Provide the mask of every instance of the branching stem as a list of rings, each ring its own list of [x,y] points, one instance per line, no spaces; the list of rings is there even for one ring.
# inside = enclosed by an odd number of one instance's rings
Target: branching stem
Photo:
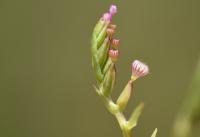
[[[131,137],[131,133],[129,129],[127,127],[127,121],[123,113],[121,112],[120,111],[118,107],[111,99],[111,98],[103,96],[104,95],[100,95],[103,100],[104,103],[106,107],[109,111],[109,112],[115,116],[117,120],[122,131],[123,137]]]

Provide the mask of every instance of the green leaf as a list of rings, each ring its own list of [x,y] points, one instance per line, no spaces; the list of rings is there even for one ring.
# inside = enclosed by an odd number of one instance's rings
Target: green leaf
[[[193,80],[191,84],[190,91],[190,96],[187,97],[188,105],[187,105],[189,113],[188,115],[190,115],[192,120],[193,125],[194,125],[200,122],[200,59],[199,57],[199,61],[197,65],[195,74]]]
[[[109,43],[109,38],[107,37],[104,41],[101,47],[99,48],[97,56],[99,61],[99,63],[102,69],[104,67],[102,66],[106,63],[105,62],[108,57]]]
[[[103,69],[102,73],[105,74],[108,70],[113,62],[112,61],[110,57],[109,57],[106,62]]]
[[[138,105],[131,115],[131,116],[128,122],[128,128],[131,129],[135,127],[136,127],[137,123],[143,109],[144,105],[143,103],[142,103]]]
[[[104,26],[101,31],[97,37],[97,49],[101,46],[105,38],[107,33],[106,34],[106,30],[109,24],[109,22],[106,22]]]
[[[102,81],[104,76],[103,75],[101,71],[101,68],[97,60],[97,59],[96,55],[93,55],[92,58],[92,62],[93,68],[95,72],[97,80],[99,83]]]
[[[109,69],[105,75],[104,79],[101,86],[103,94],[108,97],[108,95],[109,97],[113,88],[113,85],[115,84],[113,84],[115,80],[115,71],[114,64],[112,64]]]
[[[102,29],[105,23],[106,22],[100,19],[97,23],[94,29],[93,33],[97,36],[98,36]]]
[[[96,25],[94,29],[92,34],[91,45],[92,45],[91,48],[92,54],[96,54],[97,50],[102,44],[103,40],[104,41],[106,34],[106,30],[108,25],[109,24],[104,21],[100,20],[99,20]]]
[[[156,128],[151,136],[152,137],[156,137],[157,132],[157,128]]]
[[[101,92],[94,84],[93,87],[98,95],[101,95]]]
[[[180,113],[179,111],[179,115],[181,115],[184,121],[184,118],[187,119],[189,118],[191,123],[193,124],[191,125],[194,125],[198,123],[200,123],[200,60],[199,58],[199,63],[198,61],[194,74],[192,82],[191,80],[190,88],[188,94],[185,99],[184,104],[183,103]]]
[[[91,44],[91,51],[93,55],[97,53],[97,42],[95,34],[92,35]]]

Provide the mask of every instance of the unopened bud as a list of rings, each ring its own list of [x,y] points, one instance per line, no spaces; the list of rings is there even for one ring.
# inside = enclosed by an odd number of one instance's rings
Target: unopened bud
[[[111,5],[109,11],[111,15],[112,16],[117,13],[117,6],[115,5]]]
[[[108,28],[114,29],[115,30],[117,26],[118,25],[113,24],[109,24]]]
[[[116,39],[113,39],[111,43],[113,49],[118,49],[119,48],[120,40]]]
[[[111,17],[112,18],[110,13],[104,13],[102,17],[103,20],[106,21],[111,21]]]
[[[110,49],[109,52],[109,57],[111,58],[112,62],[116,62],[119,55],[119,51],[117,50]]]
[[[137,79],[138,77],[142,77],[148,74],[149,73],[149,69],[147,65],[137,60],[135,60],[132,64],[132,75],[131,80],[133,81]]]
[[[106,31],[109,37],[112,37],[114,35],[115,31],[114,29],[108,28]]]

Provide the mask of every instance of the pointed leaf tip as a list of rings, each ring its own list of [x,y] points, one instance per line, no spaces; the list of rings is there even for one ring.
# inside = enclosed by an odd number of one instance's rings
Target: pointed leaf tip
[[[142,103],[138,105],[131,115],[131,116],[129,120],[128,125],[129,129],[131,129],[135,127],[136,127],[138,120],[141,114],[144,107],[144,103]]]
[[[151,136],[152,137],[156,137],[157,133],[158,129],[157,131],[157,128],[156,128]]]
[[[94,84],[93,87],[98,95],[101,95],[101,92]]]

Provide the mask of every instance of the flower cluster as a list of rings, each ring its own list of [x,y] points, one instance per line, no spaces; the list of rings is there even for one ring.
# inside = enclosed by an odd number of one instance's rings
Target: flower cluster
[[[117,119],[124,136],[125,137],[131,137],[131,130],[137,125],[137,121],[143,108],[143,104],[140,104],[133,112],[129,120],[126,120],[122,112],[123,112],[131,96],[133,82],[138,78],[147,75],[149,72],[148,66],[141,62],[137,60],[134,61],[132,65],[132,74],[130,79],[124,89],[121,93],[116,102],[113,101],[111,97],[111,93],[115,84],[116,73],[116,69],[115,65],[118,59],[119,55],[119,48],[120,40],[113,38],[116,31],[116,25],[112,23],[112,19],[117,12],[117,8],[115,5],[111,5],[109,11],[103,14],[104,15],[100,18],[95,27],[92,36],[91,46],[92,60],[92,66],[96,76],[97,84],[95,88],[98,94],[103,100],[107,108]],[[156,129],[152,136],[155,137],[157,131]]]
[[[109,11],[109,12],[104,13],[96,25],[93,32],[91,52],[92,52],[92,63],[94,71],[95,71],[96,77],[98,84],[98,88],[101,89],[99,93],[105,95],[105,96],[109,96],[110,92],[112,89],[114,85],[115,81],[116,70],[115,69],[115,64],[118,58],[119,54],[119,49],[118,51],[120,41],[117,39],[113,38],[115,33],[116,33],[116,25],[111,23],[114,16],[117,12],[117,8],[115,5],[111,5]]]

